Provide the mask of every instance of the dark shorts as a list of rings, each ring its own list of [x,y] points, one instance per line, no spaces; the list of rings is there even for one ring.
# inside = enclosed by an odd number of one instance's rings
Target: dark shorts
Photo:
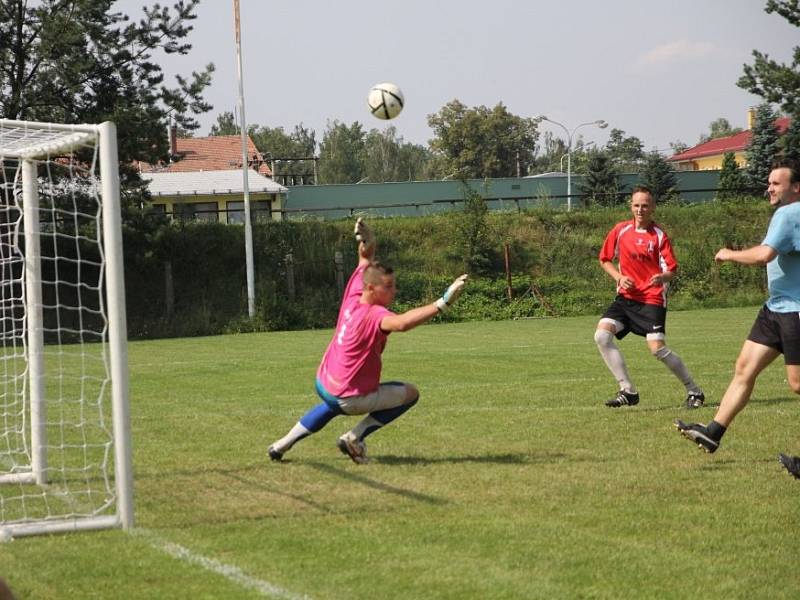
[[[800,313],[795,312],[785,313],[776,313],[764,306],[758,314],[747,339],[756,343],[773,348],[784,355],[784,363],[788,365],[800,365]]]
[[[624,328],[616,334],[617,339],[621,339],[631,332],[640,336],[645,336],[649,334],[665,334],[666,307],[642,303],[628,299],[618,294],[615,300],[601,317],[615,320],[623,323]]]

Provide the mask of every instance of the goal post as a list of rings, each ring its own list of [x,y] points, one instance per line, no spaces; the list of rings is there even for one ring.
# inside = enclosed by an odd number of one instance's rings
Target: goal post
[[[17,121],[0,119],[0,392],[0,539],[45,533],[134,526],[132,456],[128,390],[127,342],[117,142],[115,124],[71,125]]]

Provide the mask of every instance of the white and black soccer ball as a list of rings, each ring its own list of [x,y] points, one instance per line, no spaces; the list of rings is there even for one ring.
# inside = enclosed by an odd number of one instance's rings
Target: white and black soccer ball
[[[374,117],[384,120],[392,119],[398,116],[402,110],[404,105],[404,96],[399,87],[392,83],[385,82],[377,84],[371,88],[368,97],[368,106]]]

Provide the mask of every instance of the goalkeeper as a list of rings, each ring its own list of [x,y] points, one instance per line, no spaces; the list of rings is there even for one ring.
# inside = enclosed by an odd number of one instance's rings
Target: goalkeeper
[[[374,260],[377,240],[370,228],[359,217],[355,226],[355,235],[358,242],[359,262],[346,287],[341,305],[333,338],[329,344],[317,372],[316,391],[322,402],[307,412],[286,435],[268,447],[270,460],[280,461],[285,453],[298,441],[320,430],[337,415],[366,415],[354,428],[338,438],[337,447],[358,464],[367,463],[366,437],[403,414],[419,400],[419,392],[413,384],[399,382],[380,382],[382,364],[381,356],[390,333],[407,331],[430,320],[448,309],[461,293],[468,275],[459,276],[436,302],[415,308],[401,314],[392,313],[388,308],[396,296],[395,276],[392,269]]]

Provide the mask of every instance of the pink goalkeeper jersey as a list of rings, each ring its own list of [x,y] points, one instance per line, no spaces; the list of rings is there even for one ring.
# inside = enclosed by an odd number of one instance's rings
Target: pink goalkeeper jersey
[[[389,335],[381,331],[380,324],[383,318],[394,314],[384,306],[360,303],[363,287],[362,279],[365,267],[358,267],[352,274],[345,290],[337,322],[336,330],[323,358],[317,373],[317,378],[325,389],[335,396],[344,397],[363,395],[373,392],[379,387],[382,364],[381,357]]]

